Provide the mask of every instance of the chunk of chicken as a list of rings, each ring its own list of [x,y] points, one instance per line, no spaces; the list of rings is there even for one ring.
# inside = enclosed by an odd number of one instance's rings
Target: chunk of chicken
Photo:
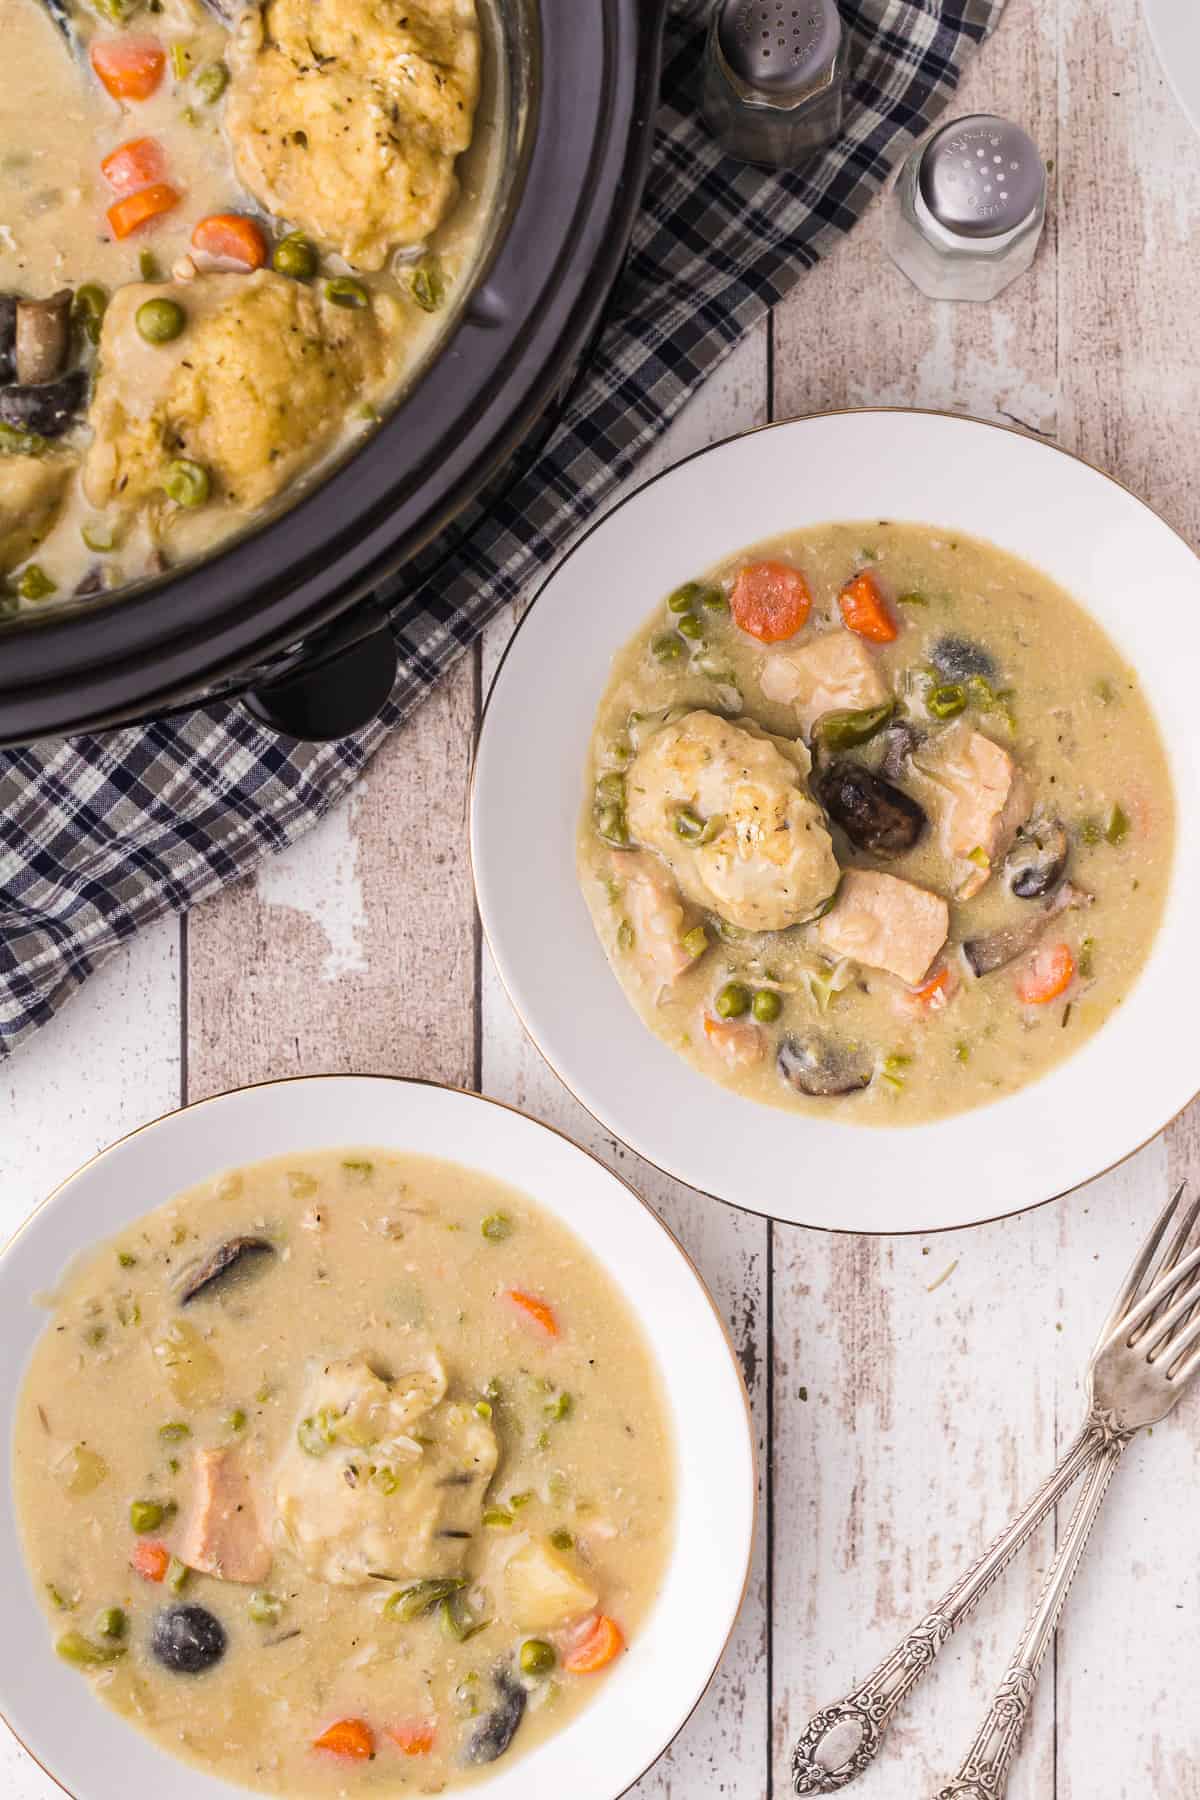
[[[851,869],[845,873],[835,905],[817,926],[819,940],[826,949],[869,967],[888,971],[912,986],[920,982],[947,939],[950,913],[946,901],[940,896],[889,874]]]
[[[547,1631],[562,1627],[592,1611],[598,1603],[599,1593],[584,1579],[574,1562],[560,1553],[546,1539],[534,1538],[510,1557],[505,1566],[503,1582],[506,1616],[521,1631]]]
[[[777,931],[811,918],[836,887],[839,873],[825,819],[804,785],[811,763],[804,745],[770,737],[746,723],[737,724],[700,709],[657,731],[638,752],[627,774],[627,818],[633,838],[662,855],[686,898],[746,931]],[[676,827],[679,819],[704,821],[708,842],[687,841]]]
[[[0,575],[7,573],[31,556],[53,526],[61,506],[67,485],[75,466],[74,458],[68,455],[26,456],[9,454],[0,456]]]
[[[759,1026],[746,1019],[720,1019],[705,1011],[702,1022],[706,1038],[730,1067],[752,1066],[763,1059],[766,1046],[764,1035]]]
[[[278,1541],[293,1553],[312,1577],[342,1586],[361,1584],[380,1571],[411,1578],[454,1574],[461,1566],[472,1535],[479,1531],[483,1497],[497,1462],[497,1443],[491,1426],[466,1405],[444,1401],[445,1373],[435,1352],[425,1349],[404,1372],[386,1378],[363,1357],[317,1369],[310,1378],[298,1426],[280,1460],[275,1476],[275,1528]]]
[[[844,709],[859,710],[879,705],[891,695],[888,684],[866,644],[851,632],[841,629],[829,631],[791,649],[774,653],[767,658],[761,672],[761,687],[768,700],[795,707],[802,732],[808,736],[817,720],[827,712]]]
[[[254,1485],[236,1449],[196,1447],[193,1464],[194,1487],[189,1515],[186,1521],[178,1553],[181,1561],[191,1568],[233,1582],[254,1584],[265,1579],[273,1560],[271,1548],[260,1523]]]
[[[621,906],[633,932],[632,954],[661,986],[671,985],[695,959],[695,953],[684,946],[683,939],[694,919],[684,906],[672,876],[660,860],[649,851],[614,851],[611,859],[614,878],[621,886]]]
[[[1029,816],[1033,802],[1032,786],[1010,754],[994,741],[960,721],[926,745],[916,758],[917,766],[934,786],[940,845],[945,855],[957,864],[957,896],[964,900],[978,892],[1009,848],[1018,828]]]
[[[308,232],[362,270],[381,269],[392,247],[416,245],[429,237],[449,209],[456,195],[455,158],[469,146],[479,90],[479,36],[474,0],[268,0],[241,19],[229,52],[231,75],[225,120],[239,177],[263,207]]]
[[[249,512],[267,502],[328,447],[341,431],[347,407],[378,392],[386,382],[400,323],[398,303],[378,294],[367,309],[346,309],[327,301],[322,292],[263,269],[251,275],[211,273],[182,284],[121,286],[109,302],[102,329],[99,370],[88,420],[95,435],[83,469],[88,499],[99,507],[112,502],[130,510],[151,502],[171,526],[187,513],[166,503],[163,488],[170,463],[182,457],[204,466],[211,478],[214,498]],[[147,343],[136,328],[136,314],[147,299],[170,298],[183,308],[187,323],[178,338],[165,345]]]

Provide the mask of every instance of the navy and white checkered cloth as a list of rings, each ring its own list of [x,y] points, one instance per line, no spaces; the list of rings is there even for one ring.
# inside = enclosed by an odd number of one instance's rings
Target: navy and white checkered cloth
[[[765,173],[721,159],[698,116],[697,95],[706,0],[675,0],[668,29],[662,93],[648,182],[626,269],[593,359],[542,453],[489,511],[477,506],[405,571],[385,597],[394,610],[401,671],[390,702],[370,728],[333,745],[305,745],[276,736],[231,702],[165,721],[0,754],[0,1059],[54,1014],[103,959],[144,924],[214,894],[310,828],[350,787],[373,752],[500,608],[532,584],[545,564],[591,516],[736,342],[855,223],[894,165],[954,94],[964,62],[997,22],[1005,0],[839,0],[853,42],[845,133],[817,163],[801,173]]]

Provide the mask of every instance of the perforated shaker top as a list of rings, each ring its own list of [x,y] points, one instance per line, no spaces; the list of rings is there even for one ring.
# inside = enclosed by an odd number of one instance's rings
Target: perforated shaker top
[[[948,231],[972,238],[996,237],[1015,229],[1035,210],[1044,193],[1045,169],[1037,146],[1022,128],[992,115],[980,114],[953,120],[933,135],[923,152],[919,175],[920,194],[933,217]]]
[[[733,74],[743,83],[759,91],[766,100],[782,103],[804,92],[813,79],[836,55],[841,39],[841,28],[834,0],[723,0],[718,17],[717,35],[722,55]]]

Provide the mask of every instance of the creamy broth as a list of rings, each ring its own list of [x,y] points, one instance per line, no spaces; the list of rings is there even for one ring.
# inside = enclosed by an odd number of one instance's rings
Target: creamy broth
[[[989,544],[915,525],[874,522],[815,527],[745,551],[670,598],[618,656],[595,721],[578,842],[578,872],[599,935],[626,994],[648,1027],[709,1077],[758,1101],[862,1124],[913,1124],[977,1106],[1029,1083],[1084,1043],[1127,996],[1147,956],[1161,915],[1171,866],[1174,806],[1164,747],[1135,673],[1083,607],[1043,574]],[[756,607],[753,569],[771,563],[787,626],[811,603],[804,622],[786,633]],[[737,613],[766,632],[766,642],[734,621]]]
[[[285,1157],[226,1174],[148,1215],[66,1273],[24,1380],[13,1448],[14,1486],[30,1567],[60,1649],[97,1695],[170,1752],[254,1789],[293,1797],[441,1791],[533,1746],[584,1708],[652,1607],[670,1551],[674,1456],[659,1382],[636,1324],[606,1274],[577,1240],[524,1195],[453,1163],[366,1149]],[[186,1298],[224,1258],[241,1256]]]
[[[297,490],[367,435],[438,342],[483,249],[500,162],[499,35],[488,4],[477,21],[473,0],[422,0],[420,9],[480,58],[486,79],[478,113],[469,108],[438,165],[415,135],[399,139],[420,163],[412,184],[425,198],[407,211],[385,195],[360,239],[336,226],[370,205],[375,175],[339,157],[318,135],[326,103],[319,91],[326,67],[336,79],[340,39],[307,82],[266,80],[265,34],[299,30],[310,10],[319,28],[357,43],[367,24],[383,33],[408,24],[398,4],[373,10],[354,0],[314,8],[312,0],[258,0],[218,7],[201,0],[60,0],[75,38],[71,48],[51,17],[51,0],[8,0],[5,17],[11,77],[0,97],[0,306],[66,294],[73,320],[57,377],[22,375],[0,315],[0,388],[47,388],[81,370],[86,385],[72,398],[70,423],[48,422],[48,402],[34,394],[28,427],[18,427],[0,405],[0,617],[84,593],[103,593],[186,562],[294,499]],[[94,46],[148,39],[165,61],[161,78],[145,98],[113,98],[90,64]],[[291,169],[256,153],[287,126],[289,144],[306,135],[288,109],[312,105],[312,164],[328,164],[328,192],[300,187]],[[200,222],[229,214],[258,230],[266,260],[259,274],[193,241]],[[109,210],[154,189],[157,181],[176,196],[167,209],[120,237]],[[166,343],[143,337],[145,304],[178,309],[183,328]],[[237,308],[229,273],[276,290],[274,307]],[[160,166],[106,174],[109,157],[148,141]],[[275,352],[289,337],[307,341],[324,388]],[[220,298],[227,308],[227,332],[196,335]],[[193,359],[196,379],[183,391],[171,369],[171,354]],[[281,262],[299,237],[312,266]],[[180,485],[178,462],[202,471]],[[341,302],[328,303],[329,284],[341,282]],[[243,398],[253,425],[238,417]]]

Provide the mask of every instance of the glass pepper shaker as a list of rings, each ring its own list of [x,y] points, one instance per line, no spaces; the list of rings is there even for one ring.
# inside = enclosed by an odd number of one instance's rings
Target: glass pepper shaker
[[[726,153],[743,161],[778,168],[798,167],[833,140],[841,129],[844,85],[849,52],[835,0],[717,0],[710,22],[706,46],[702,109],[708,127]]]
[[[1046,170],[1035,143],[1022,128],[993,115],[979,114],[956,119],[938,128],[913,150],[898,174],[888,199],[884,238],[889,256],[916,287],[931,298],[984,301],[993,299],[1032,264],[1043,227],[1046,201]]]

